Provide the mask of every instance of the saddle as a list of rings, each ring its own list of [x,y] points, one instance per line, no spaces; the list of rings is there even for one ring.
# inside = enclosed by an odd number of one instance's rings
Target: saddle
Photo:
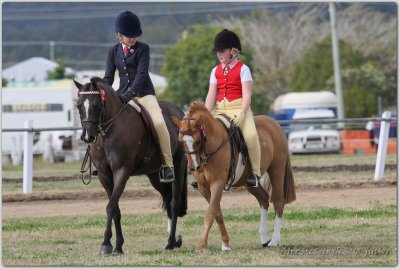
[[[158,148],[160,153],[160,157],[163,164],[165,164],[165,162],[161,149],[157,133],[150,115],[146,109],[137,101],[133,99],[127,103],[132,106],[140,115],[148,132],[150,138],[154,141]],[[150,160],[150,156],[152,152],[151,147],[147,147],[147,151],[143,160],[144,164]]]
[[[230,118],[225,114],[218,114],[215,118],[219,120],[224,127],[229,137],[230,137],[231,155],[227,182],[225,186],[224,190],[227,191],[240,179],[244,171],[245,166],[249,158],[247,147],[241,130],[233,123],[231,118]],[[235,153],[239,154],[237,163],[235,162],[237,154]]]

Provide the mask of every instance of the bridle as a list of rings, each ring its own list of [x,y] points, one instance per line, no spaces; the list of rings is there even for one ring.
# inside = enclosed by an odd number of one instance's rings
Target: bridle
[[[200,166],[195,170],[199,169],[201,165],[207,164],[208,161],[230,140],[233,134],[233,129],[229,131],[228,137],[221,144],[217,149],[210,153],[206,153],[205,148],[207,141],[204,125],[200,125],[196,128],[187,130],[188,131],[183,131],[179,130],[179,133],[184,136],[187,135],[193,137],[193,135],[199,132],[200,132],[200,146],[198,150],[189,151],[185,151],[183,152],[187,155],[194,155],[192,154],[198,155],[201,162]],[[195,120],[194,118],[185,116],[182,120],[188,120],[188,124],[191,120]]]
[[[97,90],[93,91],[78,91],[78,98],[82,95],[99,95],[101,100],[100,112],[100,116],[98,120],[91,120],[87,119],[81,120],[82,127],[85,122],[87,122],[95,124],[97,124],[98,131],[104,136],[105,136],[107,132],[111,127],[114,121],[125,108],[127,105],[127,103],[124,104],[115,115],[105,122],[103,122],[104,116],[105,118],[106,104],[106,97],[105,90],[103,89],[99,89],[96,83],[92,82]]]

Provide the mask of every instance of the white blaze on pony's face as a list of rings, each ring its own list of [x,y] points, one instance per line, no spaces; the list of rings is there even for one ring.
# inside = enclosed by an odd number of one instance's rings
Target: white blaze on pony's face
[[[89,117],[89,106],[90,104],[88,99],[86,99],[83,103],[83,104],[85,111],[84,110],[85,115],[85,119],[88,119]]]
[[[184,135],[183,137],[183,141],[185,142],[189,152],[194,152],[194,146],[193,148],[194,141],[193,137],[189,135]],[[192,159],[194,169],[196,169],[200,166],[199,165],[197,161],[196,155],[197,154],[193,153],[191,155],[190,153],[191,161]]]

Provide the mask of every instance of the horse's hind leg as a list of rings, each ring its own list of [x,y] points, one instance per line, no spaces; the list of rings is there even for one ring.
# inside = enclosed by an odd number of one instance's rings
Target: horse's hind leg
[[[177,247],[181,247],[182,243],[182,237],[176,234],[177,221],[180,202],[180,197],[176,197],[176,193],[180,193],[175,189],[179,182],[179,176],[181,175],[176,174],[175,181],[170,184],[162,183],[159,182],[159,173],[157,172],[152,174],[146,175],[148,176],[153,187],[158,191],[159,191],[162,197],[165,208],[167,212],[168,222],[167,230],[169,234],[168,240],[167,244],[165,248],[167,250],[171,250]]]
[[[275,213],[274,226],[274,230],[273,235],[271,240],[268,244],[268,247],[273,246],[277,246],[281,238],[281,233],[282,219],[284,207],[284,193],[283,189],[284,173],[285,173],[284,169],[276,169],[270,171],[270,179],[272,187],[272,200],[274,207]]]
[[[249,188],[247,189],[257,200],[260,206],[260,220],[259,227],[260,241],[262,246],[264,247],[268,246],[268,244],[271,240],[271,239],[268,235],[268,222],[267,224],[268,219],[269,197],[268,191],[268,186],[264,187],[266,188],[258,187],[260,188]],[[267,177],[269,175],[265,174],[264,173],[263,177]]]

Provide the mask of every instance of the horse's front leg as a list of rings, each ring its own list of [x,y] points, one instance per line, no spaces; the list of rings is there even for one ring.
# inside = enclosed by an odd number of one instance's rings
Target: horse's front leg
[[[122,246],[124,242],[121,225],[121,215],[119,205],[119,200],[124,190],[127,181],[129,176],[125,169],[121,169],[114,173],[113,177],[114,179],[114,188],[109,200],[109,202],[106,209],[107,213],[107,220],[106,229],[104,235],[104,240],[100,249],[100,254],[110,254],[112,251],[111,236],[112,238],[112,221],[114,218],[114,222],[116,231],[116,246],[113,253],[123,254]]]
[[[215,181],[207,188],[208,186],[200,181],[199,190],[205,199],[208,200],[207,198],[209,197],[209,205],[204,221],[204,227],[202,235],[201,240],[196,250],[199,251],[203,251],[206,249],[208,242],[208,238],[209,232],[212,226],[214,218],[216,217],[217,212],[220,207],[220,203],[222,196],[224,186],[222,181],[222,185],[219,181]]]

